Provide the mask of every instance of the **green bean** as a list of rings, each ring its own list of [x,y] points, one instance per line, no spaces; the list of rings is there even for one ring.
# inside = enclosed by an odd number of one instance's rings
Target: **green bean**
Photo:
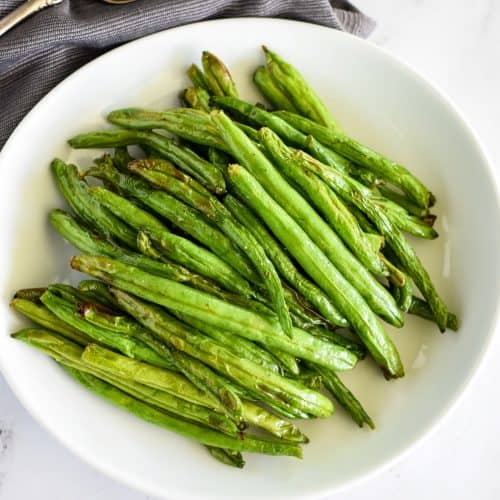
[[[83,292],[90,297],[94,299],[95,302],[102,304],[111,309],[116,309],[116,302],[110,293],[107,287],[104,283],[97,280],[82,280],[78,285],[78,289]]]
[[[382,195],[386,198],[399,205],[409,213],[417,217],[422,218],[426,217],[429,213],[429,209],[420,207],[409,200],[408,197],[403,194],[401,194],[388,187],[384,186],[380,186],[378,189]]]
[[[104,188],[94,187],[91,194],[117,216],[125,220],[137,230],[143,231],[151,237],[159,246],[163,253],[176,262],[204,276],[212,279],[229,290],[250,297],[255,294],[247,281],[227,264],[212,253],[186,239],[172,233],[156,218],[147,212],[141,209],[126,199]]]
[[[179,371],[176,363],[169,348],[164,344],[160,342],[146,329],[136,322],[122,315],[124,313],[110,314],[102,310],[99,304],[79,304],[79,312],[84,319],[91,324],[99,328],[103,328],[112,332],[132,337],[143,343],[162,357],[169,366],[169,370],[175,371]],[[117,303],[116,299],[112,298]]]
[[[91,304],[86,304],[79,308],[85,320],[92,324],[112,331],[134,337],[143,342],[159,354],[173,364],[170,370],[176,371],[177,365],[173,359],[171,350],[161,341],[154,337],[151,332],[135,321],[127,317],[119,315],[110,315],[97,308]],[[180,359],[183,363],[179,368],[187,368],[189,364],[194,370],[199,370],[199,367],[193,365],[195,360]],[[192,378],[183,370],[184,373],[198,386],[203,390],[209,389],[198,377]],[[241,345],[244,339],[233,338],[233,346]],[[220,375],[211,374],[212,378],[220,379]],[[232,385],[227,379],[225,382],[228,387]],[[182,316],[182,320],[187,319]],[[236,392],[240,393],[237,388]],[[113,295],[113,299],[116,300]]]
[[[111,159],[112,163],[117,169],[121,170],[125,169],[128,163],[134,159],[130,154],[128,150],[127,146],[119,146],[115,148],[114,153]],[[97,162],[101,161],[106,161],[110,157],[108,154],[104,154],[102,158],[93,161]]]
[[[234,418],[240,428],[244,428],[242,403],[239,397],[226,382],[209,368],[198,361],[182,353],[172,350],[170,356],[176,367],[180,369],[186,378],[199,389],[213,396],[228,417]],[[154,384],[151,380],[153,373],[157,375],[158,381],[154,387],[161,390],[168,390],[163,388],[165,376],[171,382],[170,374],[165,374],[153,367],[143,366],[137,362],[133,363],[117,354],[92,344],[86,348],[82,356],[82,361],[97,367],[102,366],[104,370],[116,368],[126,374],[135,369],[145,372],[144,379],[139,380],[137,375],[138,381],[150,386]]]
[[[279,374],[283,374],[283,368],[269,352],[242,337],[238,337],[224,330],[210,326],[205,323],[187,315],[176,313],[176,317],[212,338],[218,343],[234,353],[234,354],[260,365],[269,370]]]
[[[263,392],[273,395],[313,415],[320,416],[327,416],[332,413],[332,408],[328,401],[320,394],[310,390],[290,380],[286,379],[247,360],[239,358],[226,349],[215,343],[210,339],[191,330],[159,308],[150,306],[136,298],[117,289],[115,295],[123,307],[142,324],[156,333],[158,337],[171,344],[174,348],[201,360],[241,386],[247,388],[256,393]],[[138,290],[134,287],[134,294]]]
[[[305,368],[304,367],[300,374],[291,378],[295,378],[307,387],[314,390],[318,390],[318,391],[322,389],[323,383],[321,375],[315,371]]]
[[[348,199],[360,210],[367,215],[371,222],[375,224],[380,233],[384,236],[388,246],[399,260],[404,270],[412,279],[429,303],[441,331],[445,331],[448,312],[445,305],[439,296],[427,272],[412,247],[407,241],[398,228],[390,220],[382,208],[361,193],[355,181],[331,169],[327,169],[319,162],[302,152],[297,152],[293,154],[294,159],[300,163],[302,167],[311,171],[322,177],[342,198]]]
[[[124,337],[109,330],[92,325],[83,319],[79,314],[79,310],[78,306],[63,299],[48,290],[42,295],[41,300],[44,305],[56,316],[62,321],[74,328],[82,332],[95,341],[101,344],[106,345],[121,352],[130,357],[137,358],[158,366],[169,368],[171,365],[165,358],[161,356],[141,342],[135,339]]]
[[[123,316],[111,316],[89,304],[79,307],[83,316],[86,320],[94,325],[119,333],[137,338],[172,364],[171,370],[177,367],[196,385],[204,390],[210,390],[207,382],[192,371],[195,370],[199,373],[204,368],[198,366],[193,359],[189,360],[185,358],[178,360],[180,364],[172,356],[172,352],[161,342],[152,336],[150,332],[135,322]],[[182,320],[202,331],[236,354],[263,366],[277,373],[281,373],[281,369],[269,354],[243,338],[235,337],[227,332],[216,329],[185,316],[180,316]],[[208,374],[217,382],[220,377],[214,374]],[[226,386],[230,385],[228,381],[223,381]]]
[[[361,427],[366,423],[371,429],[375,429],[374,423],[361,404],[348,388],[344,385],[338,376],[332,371],[319,367],[317,369],[321,375],[325,386],[335,399],[349,414],[354,421]]]
[[[206,77],[201,68],[199,68],[196,64],[192,64],[187,70],[187,74],[191,81],[194,87],[197,87],[209,92],[210,90]]]
[[[276,148],[280,147],[276,143],[272,144],[273,139],[263,132],[263,143],[268,151],[289,181],[300,187],[307,196],[309,200],[318,210],[341,238],[361,264],[377,276],[383,277],[388,275],[388,271],[378,252],[374,252],[372,246],[361,229],[357,221],[344,204],[330,188],[317,176],[300,168],[293,162],[287,160],[290,153],[283,144],[278,156]],[[370,293],[374,291],[371,286]]]
[[[328,258],[337,265],[342,266],[340,270],[349,280],[357,283],[357,288],[369,302],[371,307],[391,323],[401,327],[403,318],[392,297],[346,248],[339,238],[304,199],[301,195],[290,186],[258,148],[220,111],[214,111],[211,115],[233,151],[233,155],[251,172],[276,201],[282,205],[293,218],[301,224],[314,243],[318,245]],[[261,129],[260,134],[268,135],[273,133],[269,129]],[[278,138],[273,134],[273,138]]]
[[[294,326],[299,328],[306,329],[311,326],[334,326],[323,317],[319,312],[315,310],[311,303],[304,297],[290,287],[284,284],[283,287],[285,293],[285,297],[290,310],[290,312]]]
[[[391,282],[390,289],[394,296],[399,306],[402,311],[407,312],[410,308],[412,302],[413,294],[413,286],[410,277],[403,273],[400,269],[402,266],[399,260],[390,249],[386,249],[385,252],[387,254],[387,258],[391,263],[391,265],[397,266],[398,271],[404,275],[404,279],[403,283],[399,283]]]
[[[85,345],[91,341],[89,337],[77,329],[74,328],[62,321],[44,306],[42,304],[38,304],[26,299],[14,298],[9,305],[39,325],[54,331],[75,342],[81,345]]]
[[[240,294],[230,292],[219,287],[219,285],[213,281],[197,274],[191,272],[186,269],[171,262],[153,247],[151,239],[144,233],[139,230],[138,237],[138,248],[146,255],[166,263],[177,270],[171,277],[173,280],[187,284],[199,290],[204,291],[224,300],[240,305],[243,307],[254,310],[262,314],[273,314],[272,310],[267,307],[263,304]]]
[[[172,110],[160,112],[137,108],[126,108],[113,111],[107,116],[107,120],[116,125],[127,128],[138,130],[163,129],[182,138],[195,143],[214,147],[225,150],[225,145],[211,121],[208,113],[204,111],[187,108],[177,108]]]
[[[246,124],[239,122],[235,122],[238,127],[252,140],[254,141],[258,141],[258,131],[252,127]]]
[[[295,169],[284,159],[279,165],[285,170],[285,174],[303,189],[310,200],[319,210],[360,261],[371,271],[376,275],[382,276],[386,275],[387,271],[377,252],[373,252],[372,248],[360,228],[355,218],[337,197],[318,179],[308,176],[299,169]],[[303,148],[307,146],[308,140],[307,136],[298,131],[276,115],[237,99],[229,97],[214,97],[214,102],[221,107],[245,116],[259,124],[270,128],[290,143]],[[350,163],[345,159],[339,160],[335,152],[327,151],[321,146],[324,155],[339,168],[346,172],[351,172]],[[401,220],[412,228],[416,223],[398,216]],[[289,153],[282,143],[282,157]],[[274,147],[279,146],[275,138]],[[417,227],[419,235],[422,227]],[[272,154],[271,158],[276,159]]]
[[[356,362],[356,356],[339,346],[331,345],[319,340],[297,328],[292,328],[292,339],[280,334],[280,326],[277,321],[222,301],[210,295],[174,282],[145,273],[138,269],[104,257],[80,256],[73,258],[71,264],[73,268],[99,278],[121,289],[126,289],[139,296],[157,303],[173,310],[193,316],[214,326],[227,330],[264,345],[281,350],[297,357],[309,360],[336,370],[343,370],[352,368]]]
[[[119,172],[108,163],[101,162],[98,167],[89,169],[86,175],[91,175],[107,181],[115,190],[137,199],[143,204],[162,216],[166,218],[210,248],[214,253],[246,278],[256,277],[253,269],[245,255],[223,234],[208,223],[207,219],[188,206],[170,195],[159,190],[153,190],[148,183],[136,177],[131,177],[130,172]],[[191,188],[204,194],[209,194],[207,190],[192,178],[184,174],[167,161],[160,159],[140,161],[175,178],[180,179]],[[134,168],[135,162],[129,162],[130,167]]]
[[[177,178],[187,184],[194,190],[202,194],[210,193],[204,186],[188,175],[184,173],[167,160],[159,158],[147,158],[142,161],[147,161],[147,165],[151,168],[162,172],[167,175]],[[121,189],[125,189],[126,182],[111,171],[106,170],[106,172],[115,183],[120,186]],[[131,163],[136,163],[133,161],[128,163],[120,173],[130,173],[128,166]],[[142,187],[148,185],[143,181],[136,180],[137,185]],[[128,179],[126,176],[122,179]],[[112,178],[114,174],[116,177]],[[224,154],[221,151],[220,154]]]
[[[58,361],[71,361],[81,363],[80,357],[83,351],[84,347],[65,337],[51,330],[44,328],[26,328],[11,334],[12,338],[22,341],[48,354]]]
[[[283,401],[279,401],[273,396],[266,394],[261,393],[260,395],[253,394],[253,401],[260,401],[273,411],[278,415],[285,418],[294,419],[307,419],[316,418],[300,410],[288,403],[284,403]]]
[[[408,310],[409,313],[421,317],[430,321],[436,321],[434,315],[427,302],[417,297],[413,296],[410,306]],[[455,314],[448,312],[446,326],[453,331],[457,331],[459,326],[457,317]]]
[[[347,326],[348,322],[338,311],[328,298],[322,291],[300,273],[294,264],[285,252],[263,225],[248,208],[231,195],[227,195],[224,200],[224,204],[239,221],[242,224],[246,226],[248,230],[252,232],[254,236],[264,248],[275,265],[282,277],[295,289],[311,302],[316,309],[329,321],[334,325]]]
[[[84,304],[89,303],[93,300],[83,292],[76,288],[70,285],[62,283],[52,283],[47,287],[47,291],[54,294],[73,305],[79,307]],[[98,306],[102,309],[105,309],[105,307],[101,305]]]
[[[301,113],[315,121],[332,129],[340,131],[340,127],[319,97],[313,90],[298,70],[280,57],[265,47],[263,47],[266,57],[266,66],[275,83],[287,94],[295,106]]]
[[[41,295],[45,292],[46,288],[44,287],[39,287],[37,288],[30,288],[17,290],[14,296],[14,299],[22,299],[27,300],[33,302],[38,302]]]
[[[286,142],[302,149],[307,149],[314,157],[346,174],[357,176],[364,182],[373,184],[377,182],[372,172],[365,170],[361,170],[344,157],[327,148],[317,141],[311,136],[307,136],[292,126],[275,114],[236,98],[228,97],[213,97],[213,102],[223,109],[244,117],[253,123],[270,128]],[[405,228],[411,232],[415,231],[418,236],[422,230],[416,221],[406,220],[401,213],[398,217],[400,223],[405,224]],[[394,208],[387,200],[379,200],[385,204],[387,209]],[[249,136],[254,140],[260,141],[260,136],[255,137],[255,133]],[[346,209],[343,214],[348,214],[352,216]]]
[[[393,284],[398,287],[402,287],[406,284],[407,278],[406,274],[397,267],[389,260],[384,256],[381,257],[389,271],[389,275],[388,278],[389,282]]]
[[[343,275],[357,290],[361,294],[372,310],[392,324],[399,327],[403,325],[403,317],[393,298],[376,279],[345,246],[341,240],[302,197],[282,179],[277,172],[272,172],[272,177],[271,174],[260,176],[267,182],[262,184],[265,188],[270,185],[269,180],[276,177],[271,194],[301,226],[316,244]],[[292,160],[291,153],[277,136],[270,129],[262,128],[259,133],[263,144],[279,168],[287,173],[292,168],[298,170],[295,165],[290,165]]]
[[[412,216],[401,206],[389,199],[381,196],[377,190],[373,190],[367,189],[362,183],[358,185],[363,194],[371,199],[385,210],[389,218],[401,229],[413,235],[429,239],[433,239],[437,237],[437,233],[427,222],[418,219]],[[306,148],[310,154],[324,164],[334,168],[344,174],[350,175],[366,183],[366,179],[359,175],[361,169],[349,168],[349,162],[344,158],[325,147],[321,144],[312,136],[308,136],[306,142]],[[362,227],[363,227],[362,221],[359,221],[359,217],[355,215]],[[382,192],[387,192],[382,190],[382,185],[378,189]],[[366,173],[372,173],[367,170]]]
[[[203,51],[202,56],[202,64],[207,83],[213,94],[218,95],[227,95],[237,97],[238,93],[234,82],[228,69],[221,60],[211,53],[207,51]]]
[[[155,389],[133,381],[121,375],[121,370],[118,364],[114,370],[105,370],[99,363],[88,364],[83,361],[85,352],[97,349],[101,352],[112,352],[94,345],[89,345],[85,350],[50,331],[39,329],[26,329],[11,335],[16,339],[21,340],[43,351],[56,360],[98,377],[119,388],[125,392],[141,400],[182,417],[201,423],[231,435],[235,435],[239,432],[234,422],[220,414],[201,405],[195,404],[169,393]]]
[[[269,112],[259,107],[248,103],[240,99],[229,97],[219,97],[215,96],[211,100],[217,107],[243,117],[249,122],[270,128],[274,131],[281,137],[285,138],[288,143],[294,146],[303,148],[306,144],[307,136],[290,125],[274,113]]]
[[[391,288],[394,296],[398,304],[402,311],[407,312],[410,308],[412,303],[413,295],[412,296],[413,289],[411,284],[411,280],[408,278],[403,286],[399,287],[393,285]]]
[[[182,374],[147,364],[143,362],[126,357],[104,348],[97,349],[95,344],[87,347],[81,356],[82,361],[87,365],[112,375],[162,391],[184,400],[219,412],[223,411],[223,407],[220,401],[211,394],[201,390]]]
[[[290,335],[292,324],[280,279],[273,264],[260,244],[244,226],[237,222],[223,204],[214,196],[208,193],[202,194],[192,189],[186,184],[178,179],[150,169],[146,162],[137,161],[130,164],[129,168],[155,185],[177,197],[199,211],[216,226],[236,245],[245,252],[259,274],[271,300],[275,311],[285,334]]]
[[[267,101],[276,109],[281,109],[297,113],[297,110],[292,102],[284,92],[275,83],[265,66],[259,66],[253,74],[253,81]]]
[[[69,214],[57,209],[51,212],[50,217],[50,221],[57,231],[68,241],[81,250],[90,254],[99,255],[104,255],[119,259],[123,262],[134,265],[154,274],[178,281],[195,284],[199,283],[202,287],[208,283],[201,277],[176,264],[166,261],[159,262],[151,258],[124,249],[113,243],[101,239],[93,235],[76,221]]]
[[[333,342],[347,349],[354,354],[361,360],[366,357],[366,349],[365,345],[357,340],[354,340],[346,336],[338,331],[334,331],[330,329],[318,326],[307,328],[308,333],[328,341]]]
[[[208,374],[212,380],[211,384],[225,385],[226,397],[233,391],[240,392],[240,388],[236,388],[230,382],[214,372],[208,373],[208,368],[204,366],[205,372],[200,379],[199,367],[196,360],[187,356],[177,361],[181,361],[176,366],[181,367],[184,376],[173,373],[171,369],[167,371],[120,355],[104,349],[98,349],[92,345],[91,350],[87,348],[82,358],[88,365],[97,367],[105,371],[140,383],[151,388],[166,392],[189,402],[227,414],[227,410],[222,400],[218,398],[207,384],[206,375]],[[133,335],[137,335],[143,328],[139,325],[133,325]],[[194,373],[197,376],[191,377]]]
[[[52,171],[59,189],[68,203],[76,214],[84,221],[92,227],[96,228],[105,238],[115,237],[120,241],[124,243],[131,248],[135,248],[135,232],[125,223],[118,219],[89,195],[87,183],[79,178],[78,171],[74,165],[68,165],[60,160],[54,159],[51,164]]]
[[[350,323],[377,362],[393,377],[403,376],[404,370],[395,346],[362,297],[346,280],[308,236],[302,228],[270,197],[259,183],[246,170],[239,166],[233,164],[229,169],[231,184],[238,194],[260,217],[277,237],[290,251],[303,268],[328,295]]]
[[[248,426],[243,416],[243,404],[238,394],[226,381],[223,377],[218,376],[212,369],[196,359],[180,351],[173,349],[172,355],[176,363],[186,377],[195,385],[214,395],[222,404],[225,411],[226,415],[234,419],[239,429],[243,430]]]
[[[400,289],[398,304],[403,312],[408,312],[411,306],[412,298],[413,287],[410,279],[407,278],[406,282]],[[447,324],[448,326],[448,321]]]
[[[328,148],[318,141],[311,135],[307,135],[305,145],[302,149],[306,150],[314,157],[323,163],[332,167],[345,174],[351,175],[355,169],[354,165],[349,160],[343,156]]]
[[[323,145],[312,136],[304,134],[299,130],[280,117],[275,113],[271,113],[243,101],[236,99],[224,97],[218,97],[213,100],[224,109],[239,113],[262,126],[270,128],[283,139],[286,143],[308,151],[313,156],[327,165],[330,165],[343,173],[351,175],[357,169],[348,159]]]
[[[149,347],[167,360],[173,365],[169,368],[172,372],[181,370],[193,383],[203,391],[212,392],[204,381],[199,377],[192,377],[188,367],[199,371],[199,367],[195,365],[196,359],[186,360],[181,359],[178,363],[173,354],[167,346],[152,335],[150,331],[146,329],[136,322],[124,316],[110,316],[97,309],[92,305],[85,305],[81,308],[81,312],[86,321],[92,324],[112,331],[118,333],[133,337],[143,342]],[[220,379],[218,375],[212,373],[210,377]],[[230,390],[230,383],[225,381]],[[223,408],[223,401],[220,402]]]
[[[291,443],[274,440],[267,440],[246,434],[244,439],[236,438],[226,435],[194,423],[179,420],[128,395],[109,384],[93,376],[68,367],[64,367],[72,377],[94,392],[102,396],[112,403],[127,410],[146,421],[155,424],[206,445],[225,448],[240,451],[256,452],[274,455],[284,455],[301,457],[301,450],[298,445]]]
[[[186,104],[195,109],[208,112],[211,110],[210,103],[210,94],[204,89],[200,87],[188,87],[182,94],[182,98]]]
[[[150,188],[148,183],[143,184],[140,179],[121,173],[114,176],[114,186],[125,194],[134,197],[153,211],[170,221],[175,225],[209,248],[216,255],[244,277],[255,282],[258,278],[252,266],[243,249],[239,248],[225,233],[212,225],[210,218],[201,213],[183,199],[175,196],[176,192],[168,194],[162,190],[154,190]],[[138,160],[129,163],[129,170],[140,174],[145,170],[153,169],[153,175],[157,175],[167,179],[174,178],[174,182],[182,183],[198,194],[199,188],[203,189],[203,195],[197,195],[211,198],[211,194],[201,186],[197,186],[194,182],[184,181],[186,176],[175,170],[164,173],[165,166],[163,160]]]
[[[362,168],[358,166],[359,167],[352,171],[351,176],[357,180],[364,185],[371,189],[377,189],[383,185],[384,181],[378,178],[377,175],[370,171]]]
[[[393,224],[403,231],[416,236],[427,239],[434,239],[438,237],[437,231],[425,220],[423,220],[411,215],[404,209],[390,200],[381,199],[376,197],[371,197],[371,200],[379,206],[383,208],[386,214]]]
[[[241,435],[234,422],[227,417],[216,412],[199,405],[194,404],[172,395],[146,386],[110,376],[102,372],[97,371],[93,374],[86,365],[73,366],[73,367],[96,376],[132,396],[153,406],[166,411],[182,418],[197,422],[224,433],[232,436]]]
[[[385,243],[385,239],[381,235],[373,233],[366,232],[365,234],[366,236],[370,242],[374,251],[381,252],[384,247]]]
[[[253,424],[284,440],[300,443],[308,443],[309,439],[292,423],[275,416],[271,413],[257,405],[250,402],[245,402],[244,407],[244,414],[246,419]]]
[[[162,156],[176,164],[182,170],[191,175],[211,191],[219,194],[225,192],[225,184],[223,176],[215,167],[187,147],[179,145],[173,140],[151,132],[136,130],[119,130],[114,130],[77,135],[68,141],[71,146],[76,149],[87,148],[112,147],[125,146],[137,144],[146,146],[153,149]]]
[[[225,234],[211,224],[209,220],[188,204],[165,192],[151,189],[146,182],[145,186],[140,180],[123,173],[119,173],[115,177],[114,188],[138,200],[154,212],[158,214],[207,247],[217,256],[241,275],[247,279],[255,279],[257,276],[244,252]],[[103,188],[92,188],[91,193],[96,197],[106,196],[106,192],[98,193]],[[134,161],[129,164],[130,169],[135,169],[138,162]],[[147,164],[149,164],[149,160],[138,160]],[[153,164],[157,164],[158,160],[153,160]],[[168,178],[164,173],[158,173],[164,176]]]
[[[212,164],[218,168],[221,172],[225,176],[227,172],[227,168],[231,161],[230,157],[226,153],[215,148],[208,148],[208,157]]]
[[[404,190],[413,201],[423,208],[429,207],[434,197],[421,182],[403,166],[385,157],[342,133],[340,133],[295,114],[284,111],[279,111],[278,115],[289,123],[303,132],[312,135],[321,142],[343,156],[371,171]]]
[[[244,468],[245,462],[240,452],[236,452],[231,450],[210,446],[205,446],[208,451],[215,459],[224,464],[238,468]]]
[[[263,297],[258,297],[260,301],[254,300],[238,294],[229,292],[218,287],[216,283],[202,277],[193,274],[190,280],[176,279],[175,275],[172,279],[176,281],[189,283],[192,287],[208,293],[228,302],[235,304],[263,315],[274,316],[273,310],[266,306],[264,302],[268,301]],[[139,248],[142,248],[144,252],[154,258],[164,259],[151,245],[149,238],[143,232],[138,233]],[[292,374],[299,370],[295,358],[282,352],[275,352],[276,356]],[[308,326],[311,324],[323,324],[322,319],[314,316],[306,311],[301,309],[301,324]],[[300,304],[291,302],[291,293],[285,293],[285,298],[295,312],[300,306]],[[297,315],[292,312],[291,316],[295,326],[300,326],[297,320]],[[287,292],[286,287],[283,291]]]

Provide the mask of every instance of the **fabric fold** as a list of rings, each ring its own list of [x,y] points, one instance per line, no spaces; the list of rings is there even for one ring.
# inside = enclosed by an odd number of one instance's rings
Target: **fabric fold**
[[[108,50],[126,42],[166,29],[204,20],[234,17],[274,17],[298,20],[314,23],[349,32],[362,37],[368,36],[375,26],[373,20],[361,13],[347,1],[337,0],[255,0],[251,2],[244,0],[142,0],[122,5],[110,5],[94,0],[66,0],[59,5],[48,8],[32,16],[0,38],[0,106],[3,118],[0,124],[0,146],[1,148],[17,124],[32,107],[49,91],[67,76],[86,63]],[[0,0],[0,16],[4,16],[22,3],[18,0]]]

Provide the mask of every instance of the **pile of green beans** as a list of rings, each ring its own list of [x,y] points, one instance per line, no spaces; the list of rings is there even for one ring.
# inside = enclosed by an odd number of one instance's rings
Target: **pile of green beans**
[[[76,287],[57,283],[16,292],[10,306],[36,324],[11,335],[54,358],[66,373],[93,392],[142,419],[200,443],[218,462],[240,468],[244,466],[243,452],[302,457],[301,446],[309,441],[293,419],[327,418],[334,412],[333,400],[361,427],[376,428],[371,417],[340,377],[369,354],[387,379],[402,377],[405,370],[396,346],[382,322],[401,328],[407,312],[436,323],[441,331],[458,328],[458,318],[447,309],[406,235],[434,240],[433,194],[409,170],[348,136],[298,69],[265,47],[265,64],[257,68],[252,79],[269,106],[243,101],[227,66],[211,52],[202,52],[201,67],[194,64],[186,71],[192,85],[180,94],[184,106],[168,110],[122,109],[111,112],[107,119],[118,128],[81,134],[68,140],[73,148],[114,148],[83,170],[56,158],[50,166],[56,183],[70,210],[52,209],[48,218],[56,232],[83,253],[70,259],[71,268],[91,276]],[[134,159],[126,147],[138,145],[144,154]]]

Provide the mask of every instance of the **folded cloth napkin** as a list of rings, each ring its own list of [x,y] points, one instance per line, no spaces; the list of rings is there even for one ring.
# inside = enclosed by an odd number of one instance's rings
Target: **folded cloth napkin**
[[[251,16],[288,18],[316,23],[365,37],[373,30],[374,22],[360,12],[347,1],[333,0],[139,0],[134,3],[119,5],[110,5],[94,0],[66,0],[59,5],[48,8],[36,14],[0,37],[0,110],[2,117],[0,124],[0,149],[23,116],[49,91],[63,79],[78,68],[107,50],[125,42],[162,30],[207,19]],[[4,16],[25,0],[0,0],[0,17]]]

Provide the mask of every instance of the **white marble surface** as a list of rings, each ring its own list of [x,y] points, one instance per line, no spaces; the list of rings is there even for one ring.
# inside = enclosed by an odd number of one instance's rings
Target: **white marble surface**
[[[356,4],[378,21],[378,27],[370,39],[408,63],[439,86],[457,104],[478,134],[500,174],[500,143],[498,139],[500,110],[500,1],[494,0],[356,0]],[[497,335],[487,357],[475,379],[454,411],[437,431],[397,464],[379,475],[333,497],[344,500],[391,499],[411,500],[452,498],[459,499],[495,500],[500,498],[500,483],[497,470],[500,462],[500,435],[498,421],[500,402],[498,395],[500,340]],[[21,406],[0,376],[0,500],[28,500],[32,498],[56,500],[144,500],[151,498],[106,478],[72,455],[34,421]]]

